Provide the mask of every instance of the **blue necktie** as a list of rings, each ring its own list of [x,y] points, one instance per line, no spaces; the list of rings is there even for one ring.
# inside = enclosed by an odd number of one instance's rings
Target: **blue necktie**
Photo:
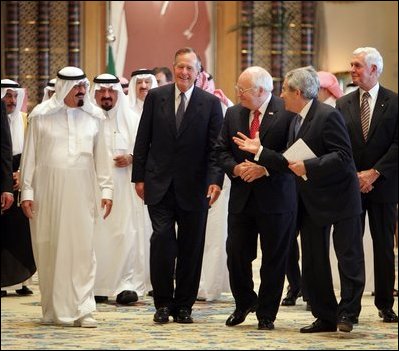
[[[294,127],[294,140],[296,140],[297,136],[301,126],[302,122],[302,117],[298,114],[297,114]]]

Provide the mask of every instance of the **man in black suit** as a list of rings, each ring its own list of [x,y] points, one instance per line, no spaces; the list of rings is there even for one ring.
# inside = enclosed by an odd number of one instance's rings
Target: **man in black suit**
[[[235,299],[236,309],[226,321],[226,326],[234,326],[243,322],[248,314],[255,311],[258,319],[258,330],[274,330],[274,321],[278,311],[283,289],[289,241],[293,240],[296,227],[296,213],[297,207],[294,176],[284,171],[287,167],[287,163],[274,164],[272,160],[262,166],[257,163],[257,156],[241,150],[234,142],[238,136],[249,135],[253,138],[257,135],[270,153],[278,155],[286,148],[289,128],[293,114],[286,111],[280,98],[272,95],[273,83],[271,75],[261,67],[248,67],[239,77],[236,88],[240,103],[227,110],[218,145],[218,158],[222,167],[231,180],[228,221],[227,260],[231,290]],[[254,286],[252,278],[252,261],[256,258],[258,234],[262,251],[262,260],[260,275],[261,282],[258,294],[253,290]]]
[[[12,167],[13,165],[12,146],[10,129],[6,112],[5,104],[3,100],[1,100],[1,182],[0,186],[1,200],[1,213],[9,208],[10,208],[14,200],[13,193],[13,171]]]
[[[365,47],[354,50],[351,65],[351,71],[352,81],[357,85],[359,89],[337,100],[337,107],[343,114],[349,133],[360,186],[362,201],[362,225],[364,230],[366,210],[368,213],[371,237],[373,241],[374,261],[375,305],[379,311],[379,315],[386,323],[398,323],[398,317],[392,308],[394,303],[393,295],[395,279],[394,237],[398,198],[398,94],[379,85],[378,80],[383,68],[383,60],[380,54],[375,48]]]
[[[171,314],[177,323],[192,323],[191,310],[196,300],[200,279],[208,209],[218,198],[223,181],[223,172],[217,164],[215,150],[216,142],[223,120],[222,110],[218,98],[195,86],[195,81],[201,67],[196,52],[190,48],[182,48],[175,53],[174,69],[175,83],[150,90],[146,98],[135,143],[132,177],[137,193],[147,203],[153,229],[150,246],[150,270],[155,308],[157,309],[153,319],[157,323],[167,323]],[[173,278],[176,266],[176,288]]]
[[[317,157],[306,160],[289,160],[289,167],[297,176],[297,187],[299,195],[299,228],[301,235],[304,277],[313,314],[318,319],[309,326],[301,328],[300,332],[305,333],[336,331],[337,327],[341,331],[350,332],[356,322],[361,309],[361,298],[364,290],[365,274],[360,215],[361,205],[359,188],[349,137],[342,115],[335,108],[317,101],[317,95],[319,88],[319,80],[316,71],[310,67],[303,67],[288,72],[283,84],[281,96],[284,101],[286,109],[298,114],[291,126],[291,135],[299,126],[295,139],[302,138]],[[338,306],[334,292],[329,257],[330,228],[333,224],[335,229],[333,237],[334,245],[340,269],[341,293],[341,300]]]

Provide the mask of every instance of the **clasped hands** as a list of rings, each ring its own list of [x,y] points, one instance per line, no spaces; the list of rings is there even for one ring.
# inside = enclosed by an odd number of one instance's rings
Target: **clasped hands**
[[[370,170],[365,170],[357,173],[358,178],[360,187],[360,191],[363,193],[367,193],[373,190],[375,186],[371,185],[376,181],[379,176],[379,174],[373,169],[368,169]]]
[[[233,141],[241,150],[249,152],[256,155],[258,152],[261,145],[259,136],[259,132],[256,133],[255,138],[251,139],[241,132],[237,132],[237,136],[233,136]],[[288,166],[292,172],[299,176],[304,176],[306,173],[306,169],[303,161],[290,161]],[[246,179],[242,178],[242,173],[238,174],[234,171],[235,176],[240,176],[243,180],[248,181],[247,179],[252,179],[248,176],[248,172],[243,173],[243,174]],[[263,169],[263,176],[265,173],[264,168],[252,162],[246,161]],[[250,180],[251,181],[254,179]]]

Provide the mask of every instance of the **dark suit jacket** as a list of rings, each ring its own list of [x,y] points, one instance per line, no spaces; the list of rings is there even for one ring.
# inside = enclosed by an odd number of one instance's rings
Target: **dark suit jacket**
[[[340,220],[361,214],[361,205],[359,184],[353,159],[350,141],[343,117],[338,110],[315,99],[298,133],[297,138],[302,138],[312,151],[316,154],[317,158],[304,161],[308,180],[304,181],[301,177],[296,177],[301,198],[307,211],[319,225],[325,225],[332,224]],[[293,128],[294,122],[290,127]]]
[[[229,207],[229,213],[240,213],[244,208],[251,193],[256,197],[259,210],[264,213],[284,213],[296,211],[296,203],[295,180],[293,174],[286,172],[287,162],[283,163],[284,167],[274,167],[272,162],[263,164],[267,169],[270,175],[269,177],[262,177],[250,183],[244,181],[239,177],[233,177],[233,170],[236,165],[247,160],[254,161],[254,155],[239,149],[232,139],[239,131],[249,136],[249,118],[250,110],[239,104],[227,109],[223,126],[219,139],[218,146],[219,161],[222,167],[231,180]],[[293,114],[285,110],[283,102],[279,97],[272,96],[259,129],[259,135],[262,145],[277,156],[285,150],[288,138],[288,131]]]
[[[348,129],[352,145],[354,160],[358,171],[366,170],[372,168],[376,169],[382,174],[373,185],[374,189],[370,192],[363,195],[374,201],[389,203],[398,202],[398,94],[391,91],[380,86],[375,107],[373,113],[367,141],[363,138],[360,121],[360,94],[358,90],[347,95],[337,100],[337,107],[343,115]]]
[[[13,170],[12,168],[13,164],[12,147],[11,134],[7,116],[4,102],[1,100],[1,174],[0,193],[6,192],[13,193]]]
[[[179,130],[176,130],[175,105],[175,85],[171,84],[150,90],[145,101],[135,143],[132,177],[132,182],[145,182],[145,202],[149,205],[154,205],[161,201],[169,187],[173,184],[177,201],[184,210],[198,210],[208,208],[207,191],[210,184],[223,185],[223,173],[216,161],[215,146],[219,132],[223,122],[223,116],[220,101],[217,97],[195,86]]]

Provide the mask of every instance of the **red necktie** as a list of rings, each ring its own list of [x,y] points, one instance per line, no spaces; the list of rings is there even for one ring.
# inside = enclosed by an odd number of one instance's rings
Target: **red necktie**
[[[254,111],[254,115],[253,119],[251,123],[250,130],[250,137],[251,139],[255,138],[256,133],[259,129],[260,123],[259,117],[261,113],[259,112],[261,111],[258,110]]]

